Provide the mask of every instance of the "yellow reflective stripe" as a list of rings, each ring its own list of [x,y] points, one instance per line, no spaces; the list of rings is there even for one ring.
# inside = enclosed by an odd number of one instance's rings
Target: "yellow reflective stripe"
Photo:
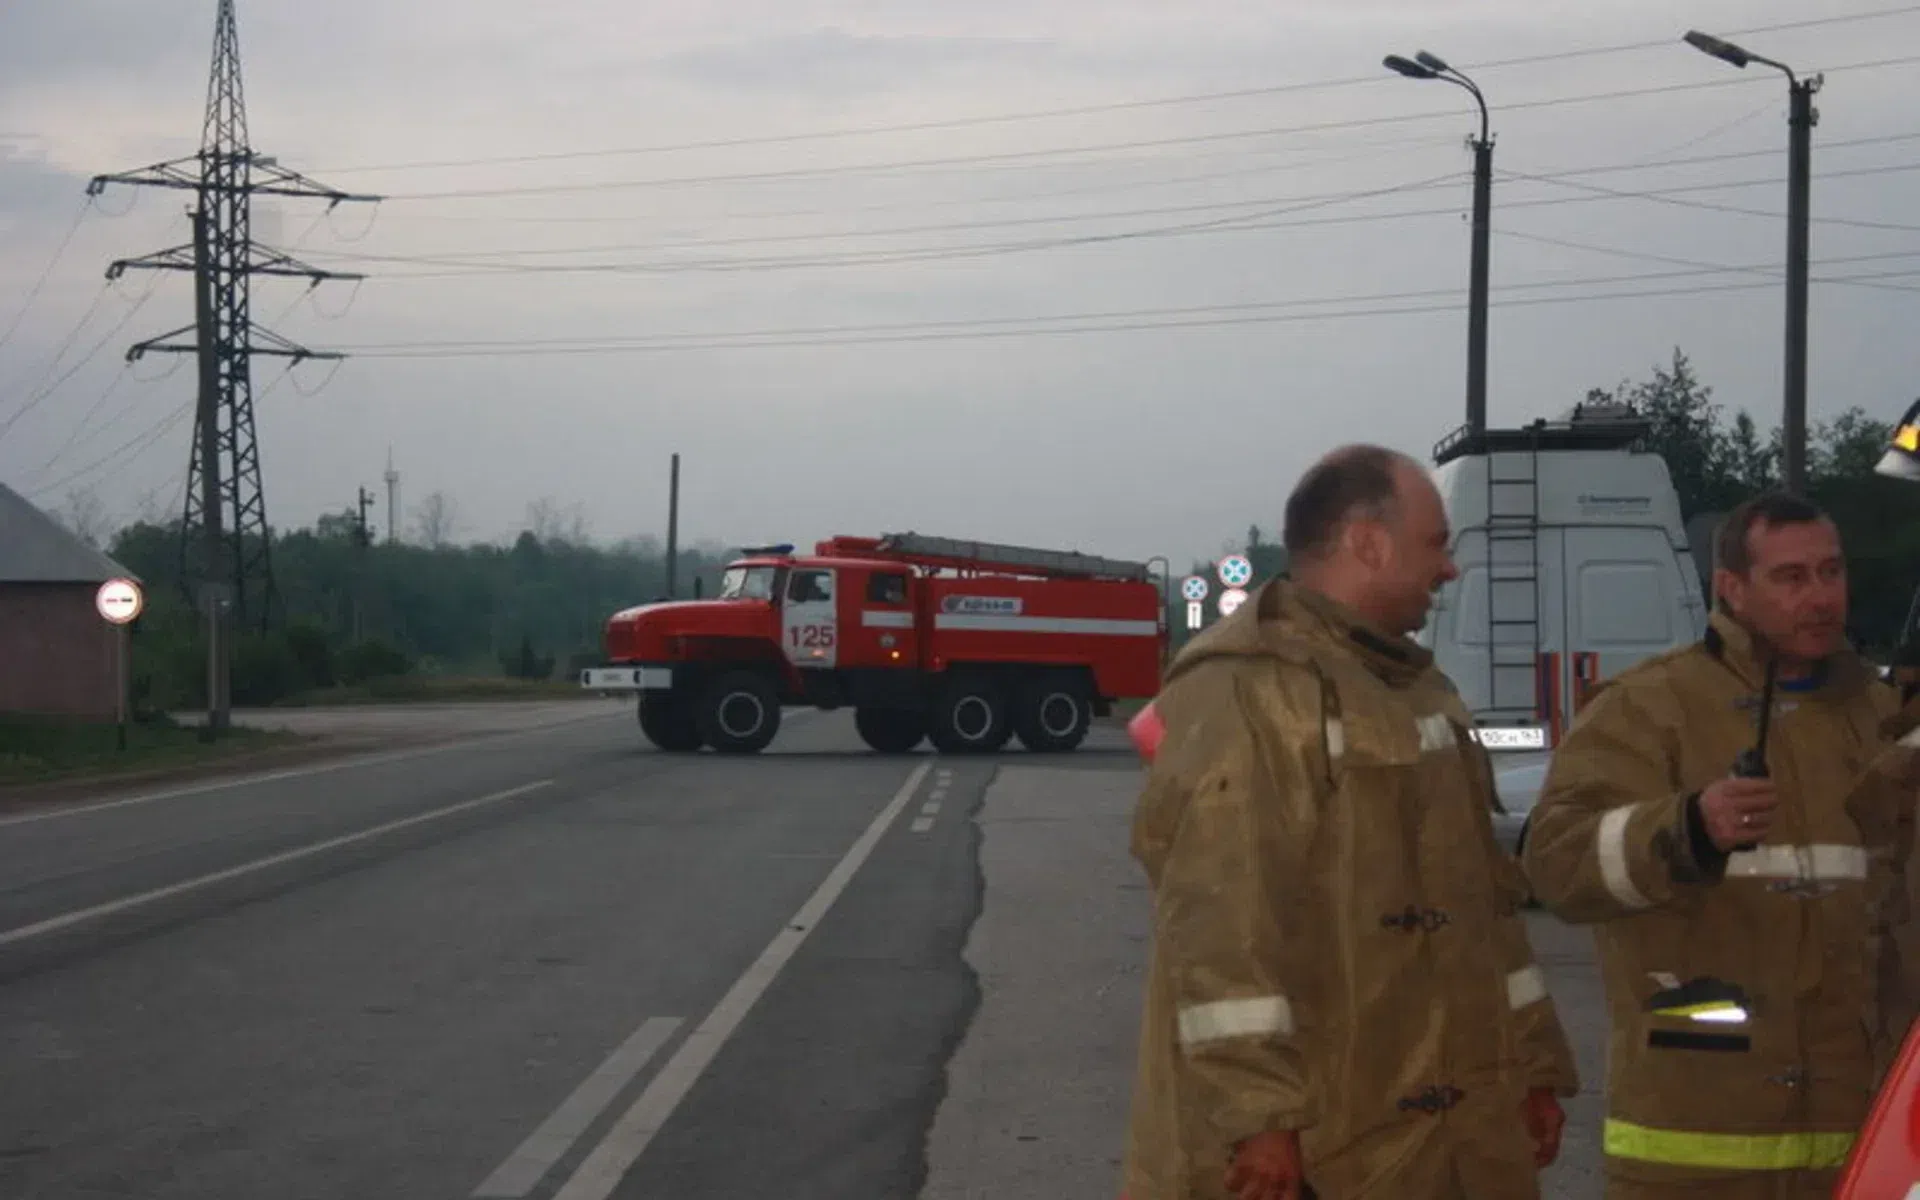
[[[1694,1016],[1717,1012],[1741,1013],[1744,1018],[1744,1010],[1738,1005],[1728,1001],[1715,1000],[1686,1005],[1669,1006],[1653,1010],[1656,1015],[1677,1016]]]
[[[1611,1156],[1688,1167],[1769,1170],[1838,1168],[1843,1166],[1857,1136],[1850,1132],[1794,1132],[1770,1135],[1723,1134],[1649,1128],[1609,1117],[1604,1126],[1604,1152]]]

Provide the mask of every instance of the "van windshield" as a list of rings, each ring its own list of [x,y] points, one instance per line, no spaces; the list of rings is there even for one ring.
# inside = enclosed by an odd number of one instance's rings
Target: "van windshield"
[[[776,575],[778,568],[771,566],[731,566],[723,572],[720,590],[717,595],[717,599],[745,599],[770,600],[775,594]]]

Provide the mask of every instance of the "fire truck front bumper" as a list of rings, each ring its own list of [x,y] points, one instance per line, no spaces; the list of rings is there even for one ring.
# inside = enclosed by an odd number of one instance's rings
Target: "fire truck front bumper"
[[[582,671],[581,684],[583,690],[605,692],[623,692],[661,690],[670,690],[673,684],[673,671],[671,667],[638,665],[589,668]]]

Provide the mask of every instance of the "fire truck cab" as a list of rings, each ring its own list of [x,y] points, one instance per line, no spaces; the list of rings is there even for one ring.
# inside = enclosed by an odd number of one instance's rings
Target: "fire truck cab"
[[[1016,736],[1029,751],[1068,751],[1080,745],[1094,716],[1106,715],[1117,698],[1150,697],[1157,691],[1166,642],[1163,594],[1144,563],[908,534],[826,539],[808,556],[785,544],[749,549],[727,567],[713,599],[645,604],[612,615],[604,632],[608,665],[583,672],[583,689],[637,692],[642,732],[662,751],[752,753],[765,748],[778,733],[782,707],[854,708],[856,729],[871,748],[884,753],[908,753],[928,738],[945,753],[995,752]]]

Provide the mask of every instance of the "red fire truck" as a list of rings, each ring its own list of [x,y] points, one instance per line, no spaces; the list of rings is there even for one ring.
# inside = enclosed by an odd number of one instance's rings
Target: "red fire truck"
[[[1082,743],[1092,717],[1108,715],[1115,700],[1156,695],[1167,642],[1164,596],[1145,564],[1060,552],[903,533],[822,540],[808,556],[787,545],[753,548],[727,567],[713,599],[651,603],[615,613],[604,628],[606,666],[583,671],[583,689],[637,692],[641,730],[661,750],[757,753],[778,734],[782,707],[853,708],[857,730],[870,747],[884,753],[908,753],[928,737],[942,753],[995,752],[1015,735],[1029,751],[1068,751]]]

